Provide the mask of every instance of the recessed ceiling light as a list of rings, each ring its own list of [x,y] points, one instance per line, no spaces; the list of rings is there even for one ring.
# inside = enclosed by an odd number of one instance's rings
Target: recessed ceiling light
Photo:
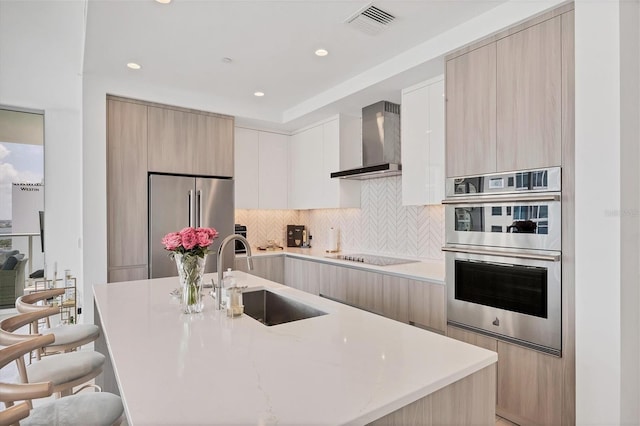
[[[140,65],[136,63],[130,62],[131,63],[127,63],[127,67],[131,69],[138,70],[142,67]]]
[[[168,4],[172,1],[170,0],[154,0],[157,2],[163,4]]]
[[[255,93],[254,91],[254,96],[259,97],[263,97],[265,94],[264,93],[260,91],[256,91]]]
[[[323,49],[319,49],[315,51],[315,54],[320,57],[327,56],[329,52],[327,50]]]

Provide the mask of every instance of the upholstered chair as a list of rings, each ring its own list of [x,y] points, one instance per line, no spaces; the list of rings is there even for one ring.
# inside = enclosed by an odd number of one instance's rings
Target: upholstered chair
[[[52,334],[56,337],[53,345],[45,347],[42,352],[38,353],[38,357],[42,354],[48,354],[62,352],[69,352],[83,345],[91,342],[97,339],[99,335],[99,330],[98,326],[91,324],[66,324],[40,330],[39,319],[32,323],[32,334]],[[39,305],[38,302],[45,302],[60,296],[65,293],[65,288],[56,288],[50,290],[40,291],[21,296],[16,301],[16,308],[19,313],[40,312],[45,312],[49,313],[43,318],[60,314],[59,308],[47,304]]]
[[[99,375],[102,371],[105,360],[105,356],[100,353],[90,350],[84,350],[47,356],[27,365],[23,357],[16,359],[16,363],[20,381],[24,383],[37,382],[52,382],[52,392],[60,396],[70,395],[75,387],[85,384]],[[17,330],[38,320],[49,314],[49,312],[43,311],[15,315],[0,321],[0,345],[7,346],[33,339],[34,335],[26,334],[17,334]],[[55,347],[56,334],[50,334],[54,339],[52,347]]]
[[[34,383],[8,383],[0,382],[0,401],[5,403],[5,409],[0,412],[0,424],[5,425],[18,423],[23,426],[34,425],[65,425],[69,426],[92,425],[117,425],[121,423],[124,412],[122,402],[119,396],[104,392],[87,392],[45,402],[34,407],[32,403],[33,399],[48,397],[53,393],[54,386],[51,381]],[[39,348],[52,345],[55,339],[54,335],[42,335],[0,349],[0,369],[10,363]]]

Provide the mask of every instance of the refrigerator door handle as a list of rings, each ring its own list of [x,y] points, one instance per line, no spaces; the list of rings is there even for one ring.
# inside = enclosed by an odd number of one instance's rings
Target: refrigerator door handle
[[[201,227],[202,225],[203,216],[201,204],[202,195],[202,191],[201,190],[197,190],[196,195],[196,214],[197,222],[195,226],[196,227]]]
[[[189,194],[188,202],[189,208],[189,222],[188,226],[193,228],[195,220],[194,217],[195,212],[193,208],[193,196],[194,191],[190,189]]]

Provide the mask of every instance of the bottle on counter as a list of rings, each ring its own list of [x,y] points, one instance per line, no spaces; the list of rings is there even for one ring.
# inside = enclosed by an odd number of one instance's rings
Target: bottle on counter
[[[231,268],[227,268],[227,270],[223,272],[223,279],[221,285],[222,286],[221,291],[222,306],[228,308],[230,305],[230,300],[228,288],[236,286],[236,280],[234,276]]]

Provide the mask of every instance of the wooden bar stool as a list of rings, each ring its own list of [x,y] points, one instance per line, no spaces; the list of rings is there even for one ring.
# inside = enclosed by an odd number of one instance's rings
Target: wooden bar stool
[[[16,308],[19,313],[47,312],[47,315],[39,319],[46,319],[48,327],[40,330],[39,320],[32,321],[32,334],[52,334],[56,336],[54,345],[45,347],[42,351],[38,351],[37,358],[41,355],[64,352],[70,352],[83,345],[91,342],[97,339],[99,335],[99,327],[93,324],[68,324],[51,327],[48,321],[48,317],[58,315],[60,308],[49,305],[37,305],[40,300],[44,302],[60,296],[65,293],[65,288],[54,289],[36,292],[26,295],[20,296],[16,301]]]
[[[26,365],[24,358],[16,359],[17,369],[22,383],[37,382],[51,382],[53,386],[53,393],[63,396],[70,395],[74,387],[85,384],[97,376],[102,372],[105,361],[105,356],[95,351],[87,350],[51,355]],[[42,311],[16,315],[0,321],[0,345],[7,346],[31,340],[37,335],[14,333],[19,329],[48,315],[49,311]],[[55,334],[48,334],[53,337],[55,346]]]
[[[70,426],[99,425],[107,426],[120,424],[123,418],[124,411],[122,402],[119,396],[107,392],[88,393],[69,396],[51,401],[34,408],[31,399],[43,398],[52,395],[54,386],[51,381],[34,383],[6,383],[0,382],[0,401],[4,402],[5,408],[0,414],[0,424],[13,424],[19,422],[21,426],[30,425],[66,425]],[[0,368],[39,348],[51,345],[56,338],[52,335],[35,336],[29,340],[20,342],[0,350]],[[24,401],[15,405],[16,401]]]

